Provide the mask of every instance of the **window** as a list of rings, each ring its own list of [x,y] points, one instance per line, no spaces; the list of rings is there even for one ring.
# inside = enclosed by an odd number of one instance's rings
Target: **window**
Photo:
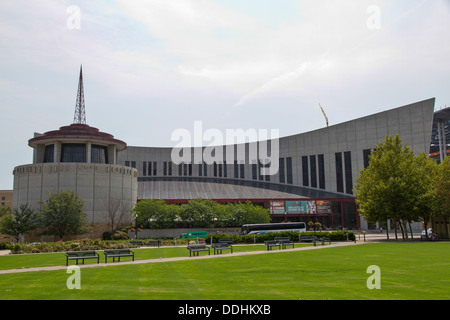
[[[238,165],[240,166],[240,178],[243,179],[245,178],[245,165],[243,164]]]
[[[321,189],[325,189],[325,181],[324,164],[324,155],[322,154],[320,155],[318,155],[318,159],[319,177],[319,188]]]
[[[309,186],[309,173],[308,162],[308,158],[307,156],[303,156],[302,159],[302,170],[303,182],[303,186]]]
[[[167,173],[168,169],[167,171],[168,167],[167,169],[168,165],[168,162],[163,162],[163,175],[166,176],[167,176]]]
[[[310,166],[311,168],[310,173],[311,187],[317,188],[317,176],[316,161],[316,157],[317,156],[313,155],[311,156],[310,157]]]
[[[198,167],[198,173],[201,178],[202,175],[202,164],[199,164]]]
[[[143,174],[144,176],[147,175],[147,162],[144,161],[143,164]]]
[[[279,161],[279,179],[280,183],[284,183],[286,182],[285,175],[285,160],[284,158],[280,158]]]
[[[337,192],[344,192],[343,175],[342,157],[342,153],[338,152],[340,153],[335,153],[335,157],[336,173],[336,178]]]
[[[351,156],[351,152],[345,152],[344,155],[345,176],[345,178],[346,194],[352,194],[353,192],[353,186],[352,171]]]
[[[371,149],[365,149],[364,151],[363,149],[363,154],[364,168],[367,168],[369,165],[369,158],[372,151]]]
[[[252,178],[253,180],[257,180],[257,164],[253,164],[251,165],[252,167]]]
[[[290,157],[286,158],[287,174],[287,183],[289,184],[293,184],[293,172],[292,163],[292,159],[293,158]]]
[[[44,163],[53,163],[54,161],[54,144],[45,146],[44,157]]]
[[[108,163],[108,157],[107,146],[93,145],[91,147],[91,163],[104,163],[104,164]]]
[[[84,144],[63,144],[62,146],[61,157],[60,162],[86,162],[86,145]]]
[[[238,161],[234,161],[234,178],[237,178],[235,179],[239,178],[239,166],[237,162]]]
[[[153,175],[156,176],[157,174],[157,162],[153,162]]]

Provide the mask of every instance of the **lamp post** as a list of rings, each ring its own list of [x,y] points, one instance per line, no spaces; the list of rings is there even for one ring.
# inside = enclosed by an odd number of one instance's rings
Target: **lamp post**
[[[137,227],[138,229],[137,222],[138,214],[136,214],[135,217],[135,239],[137,239],[137,231],[138,233]]]

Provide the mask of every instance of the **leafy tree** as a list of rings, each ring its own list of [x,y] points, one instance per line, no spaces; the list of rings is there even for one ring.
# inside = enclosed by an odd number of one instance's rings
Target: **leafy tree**
[[[445,216],[450,218],[450,157],[445,157],[443,162],[437,166],[437,171],[435,184],[436,188],[436,214]]]
[[[58,193],[51,193],[46,201],[40,201],[42,222],[43,227],[47,228],[47,234],[57,235],[61,239],[67,235],[83,234],[82,233],[86,232],[85,222],[86,224],[86,217],[82,210],[84,203],[74,191],[62,191]]]
[[[379,142],[369,157],[369,167],[361,171],[355,183],[355,190],[356,202],[360,208],[360,214],[370,222],[391,220],[395,227],[396,236],[397,238],[397,225],[401,228],[403,237],[407,239],[407,226],[412,221],[418,221],[419,217],[426,219],[432,207],[433,197],[428,194],[432,188],[433,183],[432,176],[433,167],[423,154],[416,158],[413,151],[407,145],[403,145],[401,140],[397,134],[395,137],[387,136],[384,142]]]
[[[436,184],[438,172],[438,166],[435,161],[423,154],[421,154],[415,159],[416,163],[415,173],[416,175],[416,181],[414,184],[416,191],[417,197],[412,214],[414,215],[413,220],[418,221],[422,221],[426,230],[428,229],[427,224],[436,213],[438,208],[437,203]],[[428,233],[426,232],[426,237],[428,237]]]
[[[133,212],[138,215],[138,224],[143,226],[147,228],[168,228],[172,227],[176,218],[176,210],[172,208],[174,205],[167,205],[164,200],[149,199],[140,201],[135,205]]]
[[[11,210],[5,211],[2,215],[0,222],[0,232],[13,236],[16,240],[16,242],[19,242],[21,236],[24,234],[37,228],[39,223],[38,216],[29,206],[28,204],[25,204]]]

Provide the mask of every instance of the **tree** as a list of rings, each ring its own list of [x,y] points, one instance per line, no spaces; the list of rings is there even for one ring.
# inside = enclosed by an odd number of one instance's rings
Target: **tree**
[[[110,199],[104,201],[104,208],[103,217],[107,222],[110,228],[112,238],[114,239],[114,234],[117,229],[126,224],[129,224],[130,220],[130,216],[131,206],[128,204],[123,202],[123,200],[119,199],[110,198]]]
[[[431,180],[424,178],[432,167],[423,156],[416,158],[413,152],[407,145],[403,146],[400,138],[397,134],[395,137],[387,136],[384,142],[379,142],[369,157],[369,166],[360,172],[359,176],[356,180],[354,193],[356,197],[356,202],[360,208],[360,214],[370,222],[390,220],[394,225],[397,239],[397,226],[401,228],[403,238],[407,238],[407,226],[412,221],[416,221],[419,215],[425,216],[425,212],[430,206],[431,197],[423,196],[432,186]],[[422,164],[427,168],[421,168]]]
[[[85,225],[86,221],[86,217],[82,210],[84,203],[74,191],[60,191],[62,192],[49,194],[49,198],[45,202],[41,200],[40,202],[42,223],[43,227],[47,228],[47,234],[57,235],[60,239],[67,235],[83,234],[86,230]]]
[[[437,202],[436,185],[439,166],[431,159],[422,153],[415,159],[416,163],[415,173],[416,175],[416,181],[414,185],[416,189],[417,196],[417,200],[415,203],[413,212],[415,221],[422,221],[426,230],[428,229],[427,224],[436,213],[438,208]],[[428,237],[428,232],[425,232],[427,239]]]
[[[435,184],[436,188],[435,193],[436,191],[436,214],[448,217],[450,217],[450,157],[445,157],[443,162],[439,165],[437,167],[436,179]]]
[[[23,204],[19,208],[15,208],[3,214],[0,222],[0,232],[13,236],[16,240],[16,242],[19,242],[21,236],[26,233],[35,229],[38,227],[38,215],[27,204]]]

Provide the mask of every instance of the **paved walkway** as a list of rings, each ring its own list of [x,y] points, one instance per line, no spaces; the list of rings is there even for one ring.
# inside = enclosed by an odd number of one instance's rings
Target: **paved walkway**
[[[180,257],[141,260],[107,263],[98,263],[100,264],[92,263],[83,265],[81,264],[77,265],[81,268],[106,267],[122,265],[139,264],[154,263],[174,261],[191,260],[208,259],[228,257],[248,255],[265,254],[274,254],[282,252],[300,251],[309,250],[314,250],[362,244],[366,242],[356,242],[350,241],[348,242],[333,243],[330,245],[324,245],[310,246],[292,249],[276,250],[266,251],[268,250],[229,253],[217,255],[206,255],[191,257],[184,256]],[[3,270],[0,270],[0,274],[6,274],[41,271],[47,271],[64,270],[68,268],[68,267],[64,265],[62,266],[39,267],[33,268],[27,268]]]

